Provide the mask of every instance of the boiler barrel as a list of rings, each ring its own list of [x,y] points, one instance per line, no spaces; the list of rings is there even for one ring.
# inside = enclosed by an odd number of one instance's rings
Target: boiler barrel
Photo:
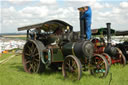
[[[93,53],[94,49],[93,44],[89,41],[80,41],[76,42],[70,42],[66,44],[62,47],[62,51],[64,56],[70,55],[74,55],[78,57],[79,58],[85,58],[85,57],[89,58],[93,56]]]

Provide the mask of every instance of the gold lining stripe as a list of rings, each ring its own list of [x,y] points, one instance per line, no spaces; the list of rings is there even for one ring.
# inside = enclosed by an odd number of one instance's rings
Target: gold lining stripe
[[[74,50],[75,41],[72,46],[72,53],[75,57],[76,56]]]

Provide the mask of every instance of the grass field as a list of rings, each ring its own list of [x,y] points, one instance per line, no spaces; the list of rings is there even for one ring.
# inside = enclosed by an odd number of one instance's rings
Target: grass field
[[[14,54],[11,53],[7,53],[9,54],[1,54],[0,59],[0,61],[7,58],[8,57]]]
[[[7,38],[16,39],[26,40],[26,35],[3,35],[3,37]]]
[[[26,40],[26,37],[7,37],[13,39],[17,39]]]
[[[81,80],[79,81],[65,80],[62,75],[61,71],[59,72],[55,72],[51,70],[47,70],[42,74],[31,74],[24,72],[24,70],[21,61],[22,63],[21,56],[16,56],[14,57],[10,60],[4,64],[0,64],[0,85],[109,85],[110,75],[112,72],[112,80],[110,85],[128,85],[128,65],[127,65],[124,67],[123,67],[119,65],[113,65],[110,69],[110,71],[107,77],[102,79],[97,78],[92,76],[92,75],[89,74],[89,72],[83,72]]]

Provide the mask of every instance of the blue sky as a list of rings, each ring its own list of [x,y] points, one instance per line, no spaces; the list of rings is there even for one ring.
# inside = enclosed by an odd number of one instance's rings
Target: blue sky
[[[128,0],[3,0],[2,2],[1,0],[1,5],[0,9],[1,9],[0,14],[1,16],[0,33],[7,33],[18,32],[16,28],[21,27],[27,25],[39,23],[50,20],[55,19],[60,19],[65,21],[73,25],[75,31],[79,31],[79,13],[77,9],[79,7],[87,5],[91,6],[93,15],[92,18],[92,29],[103,27],[107,26],[105,24],[105,23],[110,22],[112,23],[112,28],[114,28],[116,30],[128,30],[128,23],[127,25],[128,19],[127,21],[128,15]]]

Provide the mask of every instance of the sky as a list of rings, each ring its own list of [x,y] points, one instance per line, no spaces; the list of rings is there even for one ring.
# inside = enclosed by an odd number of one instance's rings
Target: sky
[[[0,33],[19,33],[17,30],[18,27],[20,27],[33,24],[40,23],[50,20],[55,19],[59,19],[64,21],[72,25],[74,31],[79,31],[80,27],[79,20],[79,11],[76,9],[83,6],[90,6],[92,9],[92,24],[91,28],[94,29],[98,28],[105,27],[107,22],[111,22],[112,25],[111,25],[113,29],[118,30],[128,30],[128,0],[0,0]]]

